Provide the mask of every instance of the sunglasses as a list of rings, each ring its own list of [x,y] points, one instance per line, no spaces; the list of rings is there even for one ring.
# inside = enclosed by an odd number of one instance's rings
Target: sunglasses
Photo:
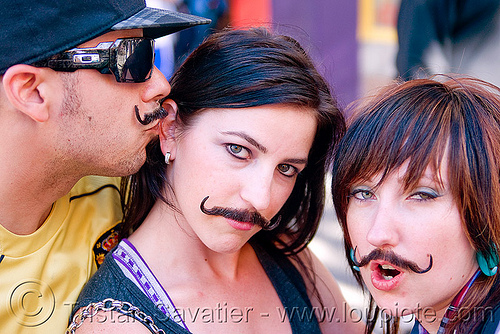
[[[114,73],[117,82],[133,82],[137,83],[147,81],[151,76],[154,64],[154,39],[141,38],[128,38],[118,39],[113,42],[105,42],[99,43],[95,48],[76,48],[65,51],[33,64],[33,66],[40,67],[47,67],[57,71],[73,72],[79,69],[97,69],[101,73],[105,74]]]

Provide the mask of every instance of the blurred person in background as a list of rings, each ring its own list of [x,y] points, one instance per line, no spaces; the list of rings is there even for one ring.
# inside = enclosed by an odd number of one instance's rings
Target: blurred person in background
[[[398,43],[399,47],[396,62],[398,74],[405,80],[412,78],[424,78],[430,75],[440,73],[456,73],[474,76],[500,86],[500,0],[401,0],[397,25]]]
[[[212,21],[210,24],[179,32],[179,41],[175,46],[175,63],[177,68],[192,51],[201,44],[206,37],[215,32],[219,31],[227,26],[229,21],[229,4],[227,0],[181,0],[178,6],[179,11],[191,14],[208,18]]]

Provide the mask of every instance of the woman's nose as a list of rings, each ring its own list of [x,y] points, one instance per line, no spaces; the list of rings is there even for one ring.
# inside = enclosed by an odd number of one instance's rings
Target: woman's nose
[[[249,177],[245,181],[243,186],[241,190],[241,195],[242,199],[249,203],[254,209],[260,212],[268,208],[270,204],[271,198],[271,194],[273,179],[274,172],[265,171],[254,169]]]
[[[399,241],[398,228],[398,217],[396,204],[388,201],[380,201],[376,207],[371,218],[371,225],[366,237],[367,241],[375,247],[379,248],[397,245]]]

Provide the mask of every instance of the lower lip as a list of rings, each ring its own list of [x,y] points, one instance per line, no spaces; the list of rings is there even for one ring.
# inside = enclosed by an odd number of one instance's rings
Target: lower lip
[[[371,275],[371,281],[373,286],[377,289],[383,291],[390,291],[394,289],[400,284],[402,277],[405,274],[402,272],[396,276],[388,280],[386,280],[379,270],[372,270]]]
[[[228,222],[230,226],[231,226],[235,229],[245,231],[251,230],[253,228],[254,224],[247,222],[242,222],[229,219],[227,219]]]

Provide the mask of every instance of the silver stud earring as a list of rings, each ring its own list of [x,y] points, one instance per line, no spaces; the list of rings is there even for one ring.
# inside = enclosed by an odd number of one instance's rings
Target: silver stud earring
[[[171,154],[170,152],[166,152],[165,157],[165,162],[168,166],[170,164],[170,160]]]

